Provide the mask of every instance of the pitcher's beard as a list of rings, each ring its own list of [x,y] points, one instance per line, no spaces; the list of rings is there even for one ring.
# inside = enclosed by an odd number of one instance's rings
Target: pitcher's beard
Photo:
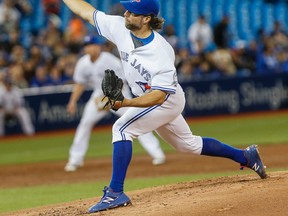
[[[133,31],[142,29],[141,28],[141,27],[134,24],[125,23],[125,27],[130,30]]]

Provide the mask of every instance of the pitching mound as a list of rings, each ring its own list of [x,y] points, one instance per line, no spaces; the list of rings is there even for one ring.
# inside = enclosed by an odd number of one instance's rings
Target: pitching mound
[[[288,191],[288,172],[275,172],[270,174],[268,179],[262,180],[253,174],[218,178],[214,179],[197,181],[157,187],[129,192],[127,194],[131,199],[133,204],[128,206],[92,214],[90,215],[113,216],[117,216],[121,215],[130,216],[160,216],[203,215],[207,216],[224,215],[242,215],[251,215],[255,216],[272,215],[287,215]],[[88,208],[101,198],[97,198],[82,200],[20,211],[14,214],[10,213],[5,215],[27,215],[49,216],[53,215],[62,216],[81,215],[86,214]]]

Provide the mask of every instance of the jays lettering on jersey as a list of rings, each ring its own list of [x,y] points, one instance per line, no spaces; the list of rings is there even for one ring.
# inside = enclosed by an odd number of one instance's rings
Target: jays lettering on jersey
[[[149,44],[139,47],[135,49],[133,41],[129,30],[125,26],[125,19],[120,16],[115,16],[107,15],[100,11],[96,10],[94,13],[94,20],[95,26],[99,34],[100,35],[105,37],[117,46],[121,59],[125,75],[125,76],[134,95],[140,96],[152,90],[156,90],[156,89],[164,91],[170,94],[174,94],[176,90],[178,82],[174,65],[175,56],[173,48],[170,45],[160,34],[154,31],[155,37]],[[164,47],[164,49],[159,49],[159,46]]]

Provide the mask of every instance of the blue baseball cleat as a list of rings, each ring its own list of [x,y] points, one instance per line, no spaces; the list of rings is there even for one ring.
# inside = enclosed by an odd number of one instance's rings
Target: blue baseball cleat
[[[123,192],[112,192],[114,191],[110,188],[106,186],[105,186],[103,191],[104,193],[104,194],[100,201],[89,209],[89,213],[92,213],[110,209],[122,206],[126,206],[130,204],[131,202],[128,196]]]
[[[267,178],[267,175],[265,169],[266,168],[263,164],[261,159],[260,156],[259,152],[257,148],[257,145],[252,145],[248,147],[244,150],[244,155],[248,162],[247,163],[245,166],[253,170],[263,179]]]

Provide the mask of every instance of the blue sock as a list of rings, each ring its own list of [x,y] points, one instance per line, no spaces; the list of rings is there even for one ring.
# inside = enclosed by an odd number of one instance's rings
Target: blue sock
[[[229,158],[241,164],[242,165],[246,165],[247,163],[247,159],[244,157],[243,150],[234,148],[219,141],[215,139],[211,138],[202,138],[203,142],[203,148],[201,154],[202,155],[213,156],[218,157],[222,157]]]
[[[112,161],[113,165],[112,178],[110,184],[110,188],[115,192],[123,192],[124,182],[126,175],[126,173],[132,157],[132,142],[130,141],[118,141],[113,143],[113,159]]]

